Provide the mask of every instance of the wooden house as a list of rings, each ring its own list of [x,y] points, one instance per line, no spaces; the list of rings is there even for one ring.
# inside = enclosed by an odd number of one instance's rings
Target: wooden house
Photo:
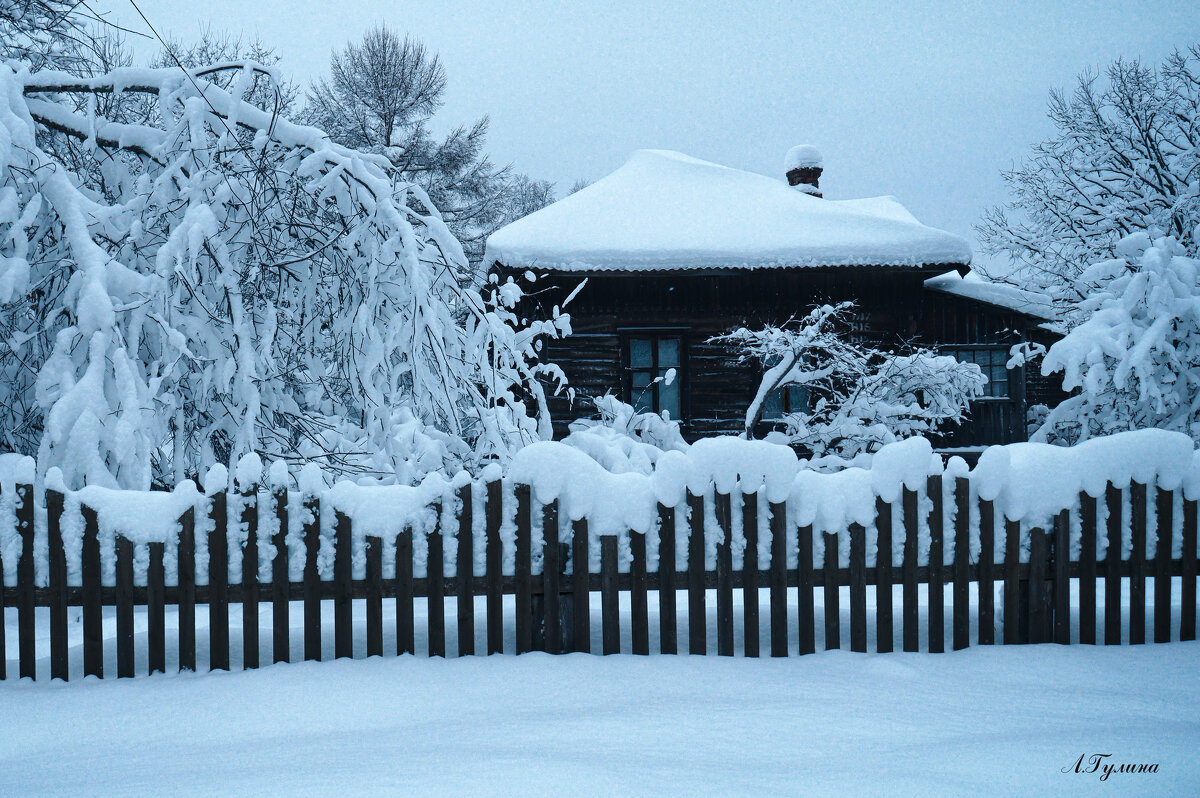
[[[788,153],[786,182],[664,151],[639,151],[611,175],[494,233],[488,240],[485,262],[501,279],[524,280],[523,317],[538,318],[569,297],[572,335],[546,344],[543,358],[563,368],[575,393],[573,407],[564,394],[550,400],[559,434],[569,420],[592,412],[587,399],[610,392],[645,410],[668,411],[689,438],[739,431],[760,379],[759,366],[708,340],[737,327],[784,322],[823,302],[856,301],[852,333],[887,346],[911,342],[978,363],[989,379],[985,397],[973,402],[969,420],[941,437],[942,447],[970,447],[1024,440],[1027,405],[1054,399],[1053,390],[1006,364],[1012,343],[1045,337],[1046,308],[1024,292],[965,278],[972,253],[966,240],[921,224],[893,197],[837,201],[820,198],[821,157],[809,146]],[[772,400],[774,413],[787,411],[792,394]],[[674,368],[676,379],[654,381]]]

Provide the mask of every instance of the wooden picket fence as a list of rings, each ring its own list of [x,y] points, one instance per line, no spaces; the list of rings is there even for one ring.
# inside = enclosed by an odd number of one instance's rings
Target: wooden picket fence
[[[600,593],[602,654],[621,653],[623,624],[631,631],[629,654],[650,654],[650,596],[658,602],[658,653],[680,653],[677,597],[685,592],[688,618],[684,644],[687,653],[708,654],[707,592],[716,589],[716,654],[735,654],[735,628],[741,626],[744,656],[760,656],[760,587],[768,589],[769,654],[776,657],[817,651],[814,592],[823,594],[825,650],[842,646],[840,587],[849,586],[849,649],[868,651],[868,612],[874,616],[874,651],[891,652],[896,642],[893,590],[866,587],[901,585],[900,640],[903,651],[920,650],[919,587],[927,589],[926,651],[944,650],[944,592],[951,591],[953,649],[979,644],[1038,642],[1104,644],[1145,643],[1147,610],[1152,610],[1154,642],[1196,639],[1197,502],[1155,487],[1153,525],[1148,522],[1149,485],[1109,486],[1101,500],[1081,493],[1078,509],[1061,511],[1046,528],[1023,529],[989,501],[974,500],[969,478],[955,477],[949,508],[943,507],[942,476],[929,476],[925,502],[906,488],[900,498],[899,527],[893,530],[893,507],[877,498],[875,564],[868,568],[866,529],[850,524],[848,566],[839,568],[837,535],[825,535],[824,562],[814,564],[813,527],[788,527],[786,503],[760,503],[758,493],[739,496],[747,566],[735,571],[732,558],[733,495],[687,495],[686,507],[658,506],[658,572],[647,572],[646,535],[629,533],[627,570],[618,569],[618,536],[602,536],[599,571],[591,572],[586,555],[589,534],[587,518],[560,525],[558,504],[535,505],[529,486],[497,481],[459,487],[453,513],[438,508],[439,524],[427,534],[428,576],[414,579],[413,529],[397,518],[394,577],[384,578],[382,538],[354,536],[350,519],[338,511],[332,523],[334,558],[331,580],[319,568],[322,502],[315,496],[302,496],[305,561],[302,581],[288,581],[288,492],[244,493],[241,521],[246,531],[241,584],[229,584],[227,557],[210,556],[207,584],[196,584],[196,507],[181,515],[175,548],[178,579],[166,584],[163,541],[147,543],[145,585],[134,584],[134,543],[115,536],[115,585],[103,585],[98,514],[84,505],[80,584],[69,584],[62,530],[64,494],[44,492],[45,536],[34,536],[35,492],[32,485],[16,485],[15,516],[21,543],[15,586],[0,586],[0,606],[16,606],[18,676],[36,678],[37,607],[48,607],[50,676],[69,678],[68,607],[81,605],[83,673],[103,677],[105,657],[102,607],[115,607],[117,677],[135,676],[134,606],[145,606],[148,673],[166,670],[166,609],[176,608],[179,670],[196,670],[196,606],[208,604],[209,669],[230,669],[230,607],[241,604],[244,669],[260,666],[260,623],[269,607],[273,662],[291,661],[291,601],[303,602],[303,659],[322,657],[322,602],[332,602],[335,657],[355,656],[353,601],[365,600],[365,654],[384,655],[385,600],[394,604],[395,654],[416,653],[415,598],[426,597],[429,656],[446,655],[445,598],[457,597],[457,654],[476,655],[476,596],[484,596],[487,654],[505,653],[504,595],[515,596],[515,652],[590,651],[592,594]],[[272,580],[259,584],[259,501],[270,501],[274,509]],[[229,552],[226,493],[209,498],[208,551]],[[514,567],[505,573],[504,490],[515,493]],[[720,531],[714,569],[705,568],[704,521],[709,500]],[[483,497],[483,576],[476,575],[474,496]],[[676,512],[686,511],[687,568],[676,571]],[[531,532],[534,512],[541,512],[543,568],[535,574]],[[756,561],[760,512],[772,534],[768,566]],[[927,564],[918,564],[921,506],[929,507]],[[47,546],[48,574],[42,586],[35,582],[35,545]],[[458,574],[443,574],[443,545],[457,545]],[[1177,628],[1172,621],[1173,579],[1181,579]],[[788,628],[788,590],[796,590],[797,623]],[[1103,589],[1102,634],[1097,631],[1097,589]],[[0,678],[6,677],[4,633],[0,625]],[[365,558],[365,578],[354,579],[353,562]],[[740,624],[734,622],[735,590],[742,593]],[[1096,559],[1099,534],[1107,535],[1106,556]],[[893,562],[894,537],[903,537],[900,562]],[[1072,524],[1078,532],[1077,557],[1070,557]],[[971,561],[972,534],[984,554]],[[1129,580],[1128,607],[1122,607],[1122,581]],[[994,605],[999,585],[1002,624]],[[1180,556],[1171,556],[1177,528]],[[627,612],[622,612],[621,592],[628,593]]]

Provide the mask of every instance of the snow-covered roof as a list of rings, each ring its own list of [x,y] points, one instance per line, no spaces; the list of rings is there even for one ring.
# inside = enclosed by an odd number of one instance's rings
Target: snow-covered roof
[[[633,271],[715,268],[750,268],[869,265],[910,266],[969,263],[971,255],[969,244],[958,236],[920,224],[896,199],[889,197],[843,201],[819,199],[794,190],[781,180],[708,162],[670,151],[643,150],[635,152],[621,168],[578,192],[498,230],[487,241],[485,263],[568,271],[620,270]]]
[[[1003,307],[1038,318],[1051,321],[1057,318],[1053,305],[1044,295],[1012,285],[992,282],[984,279],[974,272],[970,272],[964,277],[953,271],[925,280],[925,286],[931,289]]]
[[[808,167],[820,167],[824,164],[821,154],[815,146],[803,144],[790,148],[785,156],[784,169],[785,173],[797,168]]]

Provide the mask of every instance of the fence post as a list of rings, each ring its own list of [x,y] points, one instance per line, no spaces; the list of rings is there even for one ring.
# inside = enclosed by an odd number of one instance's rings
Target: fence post
[[[1145,644],[1146,585],[1147,498],[1147,486],[1141,483],[1133,482],[1130,487],[1131,497],[1131,533],[1132,551],[1131,556],[1129,642],[1135,644]]]
[[[815,585],[813,555],[812,525],[806,525],[797,528],[798,550],[797,600],[798,606],[798,650],[801,655],[815,653],[815,612],[814,589]]]
[[[1106,486],[1105,498],[1107,513],[1107,548],[1105,562],[1105,645],[1120,645],[1122,640],[1121,583],[1122,579],[1121,570],[1123,559],[1123,506],[1121,490],[1109,482]]]
[[[903,551],[902,578],[902,618],[903,652],[917,652],[919,648],[918,579],[918,551],[919,533],[918,496],[916,492],[904,486],[902,494],[903,525],[905,537]]]
[[[1081,490],[1079,496],[1081,517],[1080,521],[1079,612],[1079,643],[1084,644],[1096,644],[1096,596],[1097,560],[1096,556],[1097,514],[1097,500]]]
[[[164,564],[165,544],[161,542],[150,542],[148,546],[149,561],[147,571],[147,626],[148,674],[165,673],[165,571]]]
[[[851,651],[865,653],[867,636],[866,625],[866,600],[865,529],[861,524],[853,523],[849,526],[850,547],[849,556],[850,639]]]
[[[366,657],[381,656],[383,652],[382,613],[382,539],[372,536],[365,538],[366,584]]]
[[[1020,522],[1005,518],[1005,568],[1003,594],[1003,644],[1019,644],[1028,642],[1027,631],[1027,606],[1022,605],[1023,593],[1026,600],[1028,584],[1019,579],[1021,526]]]
[[[591,653],[590,603],[589,541],[588,522],[585,517],[573,522],[572,531],[573,597],[573,650],[577,652]]]
[[[838,546],[838,535],[823,532],[824,546],[823,583],[825,630],[825,650],[840,648],[840,594],[838,574],[839,557]]]
[[[1197,501],[1185,497],[1183,506],[1182,551],[1182,576],[1180,626],[1180,641],[1191,641],[1196,639],[1197,581],[1197,559],[1199,555],[1197,549]]]
[[[787,547],[786,532],[786,505],[782,503],[769,503],[771,541],[770,590],[771,657],[786,657],[789,649],[786,592]]]
[[[995,595],[994,569],[995,551],[995,509],[992,501],[980,500],[978,506],[980,517],[980,555],[978,563],[978,641],[980,645],[993,645],[995,641],[994,599]]]
[[[630,531],[631,562],[630,567],[630,579],[631,637],[632,653],[636,655],[649,655],[648,628],[648,606],[646,566],[646,541],[644,533]]]
[[[413,581],[413,533],[411,527],[407,527],[397,535],[395,546],[395,561],[397,648],[397,654],[415,654],[414,586]]]
[[[562,629],[560,607],[559,519],[557,499],[542,506],[543,567],[542,572],[542,593],[541,612],[535,612],[535,616],[540,616],[542,637],[542,650],[554,654],[562,653]],[[535,617],[535,625],[539,618]]]
[[[1053,593],[1054,643],[1065,645],[1070,644],[1070,630],[1071,626],[1069,564],[1070,555],[1069,536],[1070,522],[1069,511],[1063,510],[1054,519],[1054,582]]]
[[[117,642],[117,678],[132,678],[135,674],[134,661],[133,594],[133,545],[127,538],[118,535],[115,542],[116,550],[116,608]]]
[[[606,535],[601,537],[601,590],[603,655],[620,654],[620,636],[617,573],[617,539],[615,535]]]

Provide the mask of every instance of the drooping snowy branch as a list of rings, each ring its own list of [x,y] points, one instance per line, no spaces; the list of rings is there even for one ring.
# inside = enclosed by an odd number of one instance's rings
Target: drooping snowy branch
[[[300,126],[241,98],[271,70],[248,61],[205,69],[121,69],[88,79],[65,73],[0,70],[0,317],[3,424],[10,449],[39,450],[39,468],[61,467],[67,482],[145,487],[154,479],[170,481],[248,452],[320,460],[336,469],[410,481],[428,470],[506,454],[550,429],[539,376],[563,380],[560,371],[537,362],[537,338],[570,330],[566,315],[524,327],[511,311],[521,289],[497,285],[485,295],[461,287],[454,274],[466,266],[462,250],[421,188],[398,179],[388,160],[335,145],[317,129]],[[38,145],[46,130],[74,137],[100,161],[111,203]],[[78,109],[77,96],[135,92],[153,102],[156,124],[117,123]],[[236,73],[225,90],[205,78]]]

